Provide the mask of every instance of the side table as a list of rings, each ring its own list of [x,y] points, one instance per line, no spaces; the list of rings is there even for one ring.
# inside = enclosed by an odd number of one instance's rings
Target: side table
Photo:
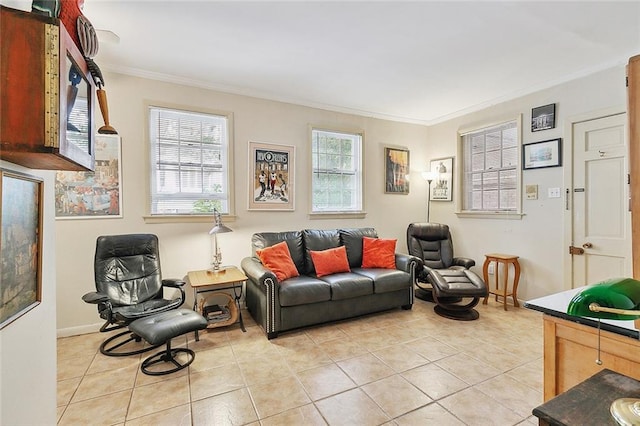
[[[232,266],[218,271],[204,270],[192,271],[188,272],[188,278],[194,293],[194,311],[198,311],[198,295],[209,292],[216,292],[229,289],[233,289],[233,298],[237,307],[240,326],[242,331],[246,332],[241,312],[240,301],[242,294],[243,284],[246,282],[247,278],[241,270],[236,267]],[[215,328],[221,326],[214,323],[210,323],[207,328]],[[199,340],[199,336],[198,331],[195,331],[196,342]]]
[[[517,291],[520,275],[520,266],[518,260],[519,256],[507,254],[492,253],[485,255],[485,260],[483,266],[483,276],[489,290],[488,294],[494,294],[497,302],[499,296],[503,297],[503,302],[504,310],[507,311],[507,297],[512,296],[515,308],[520,306],[517,297]],[[488,270],[491,262],[496,262],[495,269],[495,290],[492,290],[488,279]],[[511,292],[509,292],[509,266],[511,263],[514,267],[514,278]],[[504,267],[503,289],[500,289],[499,280],[499,271],[501,262]],[[487,304],[488,296],[484,298],[483,304]]]

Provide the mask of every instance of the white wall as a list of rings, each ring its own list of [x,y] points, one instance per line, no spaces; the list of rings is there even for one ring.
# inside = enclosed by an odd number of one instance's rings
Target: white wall
[[[455,203],[431,203],[431,221],[449,223],[452,230],[457,255],[465,255],[475,259],[478,264],[482,264],[485,253],[497,252],[519,255],[522,271],[518,294],[520,299],[527,300],[570,288],[570,283],[563,282],[563,268],[568,267],[562,262],[569,247],[564,244],[564,190],[568,184],[563,181],[563,167],[522,171],[523,194],[525,185],[538,184],[538,200],[522,200],[523,214],[522,220],[483,219],[458,218],[455,213]],[[572,136],[566,133],[565,123],[575,116],[610,108],[626,111],[625,67],[618,67],[560,85],[546,90],[429,127],[428,136],[430,156],[438,157],[456,155],[457,130],[479,127],[523,114],[523,144],[561,137],[566,145]],[[556,102],[556,128],[532,133],[530,129],[531,108]],[[561,188],[562,198],[548,198],[548,190],[551,186]],[[572,159],[565,157],[562,164],[566,164]]]
[[[96,237],[100,235],[136,232],[149,232],[157,234],[160,242],[162,268],[164,277],[183,277],[189,271],[210,267],[211,242],[208,232],[212,223],[182,223],[146,224],[143,218],[147,211],[147,142],[144,138],[146,124],[145,101],[160,101],[182,106],[232,112],[234,116],[234,186],[236,222],[226,223],[234,232],[219,235],[219,242],[223,255],[223,263],[239,265],[242,258],[250,254],[250,239],[253,232],[353,226],[375,226],[382,237],[398,238],[398,250],[406,252],[405,230],[409,222],[426,220],[426,184],[420,177],[420,172],[426,169],[426,127],[356,116],[166,83],[117,74],[105,74],[111,122],[122,138],[123,200],[124,217],[120,219],[56,220],[56,246],[58,273],[58,335],[86,332],[100,322],[95,307],[82,302],[81,295],[94,289],[93,276],[93,258]],[[365,131],[365,198],[366,218],[358,220],[309,220],[309,124]],[[248,211],[248,140],[296,146],[295,183],[295,212],[264,212]],[[384,194],[384,145],[404,146],[410,148],[411,186],[409,195]]]
[[[564,124],[568,117],[613,106],[625,108],[624,68],[618,67],[430,127],[387,121],[200,89],[117,74],[106,74],[111,122],[122,136],[123,156],[123,218],[99,220],[56,220],[56,240],[58,295],[58,334],[65,335],[95,330],[99,323],[95,307],[83,303],[80,296],[93,289],[93,255],[96,236],[132,232],[151,232],[159,235],[163,270],[166,277],[183,277],[188,271],[208,268],[211,252],[210,223],[184,223],[146,224],[143,218],[147,210],[147,143],[144,139],[146,122],[144,105],[146,101],[160,101],[182,106],[227,111],[234,113],[234,164],[236,221],[227,223],[235,232],[219,235],[225,263],[238,265],[242,258],[250,254],[250,237],[253,232],[349,226],[375,226],[381,236],[398,239],[398,251],[406,252],[405,232],[408,223],[426,220],[426,185],[420,176],[431,158],[455,156],[458,129],[479,126],[523,114],[523,142],[527,143],[560,137],[567,141]],[[563,290],[563,199],[548,199],[548,187],[564,187],[562,167],[523,172],[523,184],[538,184],[540,199],[532,201],[523,200],[524,217],[520,220],[472,219],[456,217],[454,202],[431,202],[431,221],[450,224],[458,256],[472,257],[481,266],[485,252],[506,252],[521,256],[522,274],[518,296],[525,300]],[[308,124],[365,130],[365,190],[367,217],[361,220],[310,220],[308,192],[310,176],[309,169]],[[250,140],[296,146],[295,212],[259,212],[247,210],[248,144]],[[384,194],[384,145],[404,146],[410,149],[411,186],[410,195]],[[555,129],[530,133],[530,108],[556,102],[557,123]]]
[[[0,168],[17,171],[44,179],[45,191],[43,222],[42,273],[42,300],[40,304],[12,322],[0,331],[0,425],[51,425],[56,423],[56,292],[55,267],[53,173],[27,169],[0,160]]]

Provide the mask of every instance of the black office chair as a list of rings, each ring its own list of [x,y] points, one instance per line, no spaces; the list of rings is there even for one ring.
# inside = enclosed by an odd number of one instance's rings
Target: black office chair
[[[423,268],[417,272],[415,295],[419,299],[436,302],[435,312],[442,316],[452,319],[461,320],[473,320],[479,317],[478,312],[473,309],[478,303],[481,298],[487,296],[488,290],[485,281],[469,269],[476,264],[472,258],[454,257],[452,240],[448,225],[433,223],[411,223],[407,230],[407,244],[409,254],[420,258],[423,262]],[[471,298],[469,302],[465,304],[461,300]]]
[[[99,331],[106,332],[126,327],[137,319],[179,308],[185,301],[184,281],[176,279],[162,279],[157,236],[152,234],[128,234],[122,235],[101,236],[97,238],[94,262],[94,270],[96,291],[85,294],[82,298],[86,303],[97,304],[99,316],[106,321]],[[109,356],[124,356],[138,354],[159,346],[153,346],[140,349],[140,345],[131,349],[132,345],[126,346],[130,342],[140,342],[141,338],[128,330],[105,339],[100,348],[100,353]],[[179,289],[181,296],[173,299],[164,299],[163,292],[165,287]]]

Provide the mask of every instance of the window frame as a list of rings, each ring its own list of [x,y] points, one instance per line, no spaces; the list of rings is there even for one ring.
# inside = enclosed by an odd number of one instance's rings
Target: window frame
[[[178,112],[219,116],[226,119],[226,161],[225,176],[223,180],[227,182],[227,212],[221,212],[227,222],[234,222],[235,216],[233,158],[234,149],[233,118],[233,113],[228,111],[215,110],[191,106],[178,105],[154,101],[145,102],[145,119],[146,163],[147,167],[145,175],[146,179],[146,189],[147,195],[145,207],[146,213],[144,217],[145,223],[165,223],[170,222],[193,223],[209,223],[214,213],[196,213],[192,214],[184,213],[171,214],[151,212],[153,193],[152,185],[155,176],[153,170],[155,166],[152,161],[152,152],[153,146],[151,128],[152,109],[155,108]]]
[[[309,219],[345,219],[362,218],[366,217],[365,204],[365,191],[364,187],[365,177],[365,163],[364,159],[365,151],[365,132],[360,129],[321,126],[315,125],[309,125],[309,145],[310,154],[308,158],[309,170]],[[314,177],[313,158],[314,154],[313,147],[313,138],[315,132],[321,132],[338,134],[342,134],[359,137],[359,158],[357,159],[359,170],[356,170],[356,175],[360,175],[357,183],[359,194],[359,209],[349,210],[314,210]]]
[[[524,215],[522,211],[522,175],[521,164],[522,158],[521,153],[523,141],[522,126],[522,115],[518,114],[516,117],[511,116],[488,123],[458,130],[457,137],[458,141],[457,152],[460,162],[457,173],[457,183],[455,192],[456,208],[456,215],[459,217],[466,217],[496,219],[512,219],[517,220],[521,219]],[[464,210],[464,199],[467,195],[467,191],[465,185],[465,157],[464,136],[496,127],[502,126],[511,122],[516,122],[516,135],[517,139],[516,150],[516,163],[514,168],[516,181],[516,206],[514,210],[492,210],[488,209],[478,210]]]

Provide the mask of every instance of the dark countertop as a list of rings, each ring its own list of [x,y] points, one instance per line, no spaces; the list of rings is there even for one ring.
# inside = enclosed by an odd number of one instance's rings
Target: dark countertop
[[[609,408],[612,402],[619,398],[640,398],[640,382],[631,378],[606,369],[604,369],[593,376],[562,394],[533,409],[532,413],[541,420],[552,426],[616,425],[617,424],[609,412]]]
[[[598,327],[598,323],[597,319],[571,316],[566,313],[569,303],[575,294],[581,291],[584,287],[573,289],[531,300],[525,302],[523,307],[542,312],[545,314],[563,319],[596,328]],[[639,338],[639,332],[634,326],[634,320],[623,321],[617,320],[601,320],[601,329],[606,330],[621,335],[637,339]]]

